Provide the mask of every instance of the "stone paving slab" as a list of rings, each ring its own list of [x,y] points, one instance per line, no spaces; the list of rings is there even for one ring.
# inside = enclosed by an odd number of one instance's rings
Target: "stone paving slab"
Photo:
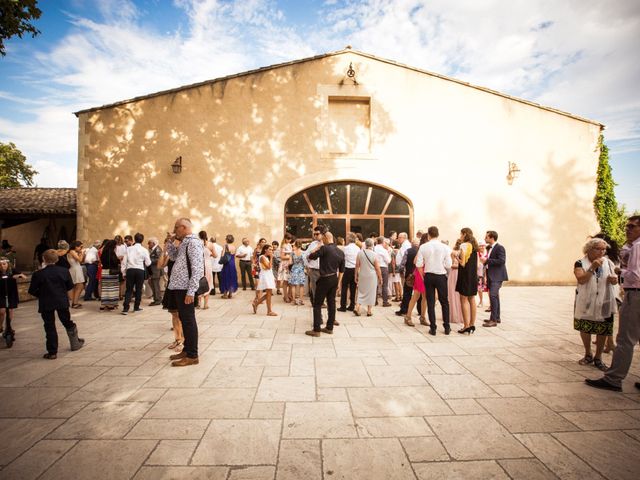
[[[509,287],[502,290],[503,323],[497,328],[481,328],[482,312],[474,335],[444,335],[441,327],[434,338],[425,326],[406,327],[392,308],[375,308],[373,317],[358,317],[340,312],[334,336],[307,337],[312,317],[310,306],[285,305],[280,296],[274,299],[277,318],[251,314],[252,292],[240,292],[233,300],[210,299],[210,309],[197,311],[200,334],[200,365],[181,369],[170,367],[168,344],[173,340],[169,314],[154,306],[126,317],[99,311],[95,301],[71,313],[87,343],[81,351],[71,352],[61,326],[58,360],[44,361],[44,332],[34,302],[23,303],[16,312],[17,344],[11,349],[0,348],[0,479],[155,479],[274,480],[495,478],[528,479],[635,479],[640,468],[640,392],[632,386],[640,377],[640,356],[636,355],[622,394],[589,389],[582,380],[601,375],[595,368],[576,364],[583,354],[579,336],[572,328],[573,287]]]

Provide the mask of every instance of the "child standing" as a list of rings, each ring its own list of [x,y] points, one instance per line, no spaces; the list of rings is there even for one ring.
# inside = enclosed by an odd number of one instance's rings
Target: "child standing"
[[[84,345],[84,339],[78,338],[77,325],[70,319],[69,304],[69,292],[74,286],[69,270],[55,265],[58,260],[58,256],[55,250],[47,250],[43,255],[45,268],[34,273],[32,277],[28,293],[38,298],[39,304],[39,312],[43,320],[46,337],[46,344],[47,352],[42,358],[49,359],[57,359],[58,337],[55,322],[55,316],[56,312],[67,333],[72,351],[79,350]]]

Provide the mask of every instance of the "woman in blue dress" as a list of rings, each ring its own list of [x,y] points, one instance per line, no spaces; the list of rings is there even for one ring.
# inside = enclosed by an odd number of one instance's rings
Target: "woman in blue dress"
[[[220,281],[220,290],[222,293],[222,298],[232,298],[233,293],[237,291],[238,287],[237,272],[235,261],[235,257],[236,249],[233,245],[234,239],[233,235],[228,234],[225,239],[226,243],[222,253],[222,257],[228,257],[228,261],[223,264]],[[223,263],[223,258],[218,263]]]
[[[291,261],[291,269],[289,283],[294,288],[294,296],[293,305],[304,305],[302,299],[305,281],[304,264],[303,258],[302,243],[300,240],[295,240]]]

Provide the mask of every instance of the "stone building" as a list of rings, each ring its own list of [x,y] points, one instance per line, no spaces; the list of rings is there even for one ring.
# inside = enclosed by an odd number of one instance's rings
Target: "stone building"
[[[504,94],[347,48],[339,51],[186,86],[77,112],[79,123],[78,196],[78,238],[91,239],[138,231],[162,237],[178,216],[189,216],[199,228],[220,236],[231,232],[237,237],[280,239],[286,229],[306,240],[314,224],[325,223],[339,236],[348,231],[377,232],[425,230],[429,225],[439,225],[442,238],[454,243],[461,227],[470,226],[480,239],[487,229],[497,230],[507,250],[509,273],[514,282],[551,283],[572,281],[572,266],[587,235],[598,231],[593,209],[600,123]]]

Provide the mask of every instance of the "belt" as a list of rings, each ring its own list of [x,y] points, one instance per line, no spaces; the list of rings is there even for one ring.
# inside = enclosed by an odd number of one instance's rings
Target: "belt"
[[[251,262],[251,260],[241,260],[243,259],[239,260],[242,262]]]
[[[335,273],[330,273],[332,274],[321,275],[321,278],[324,278],[334,276],[337,274]]]
[[[640,288],[624,288],[625,292],[628,291],[640,291]]]

